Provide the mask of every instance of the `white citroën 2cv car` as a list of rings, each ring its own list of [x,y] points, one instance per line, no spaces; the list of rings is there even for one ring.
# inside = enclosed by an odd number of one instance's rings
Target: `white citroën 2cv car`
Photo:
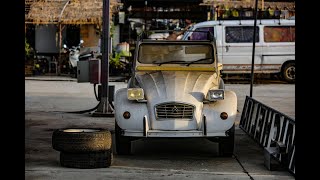
[[[114,103],[115,111],[115,127],[116,149],[117,154],[131,154],[131,141],[143,138],[163,137],[168,138],[206,138],[211,141],[219,143],[219,156],[232,156],[234,148],[235,124],[235,120],[237,112],[237,96],[233,91],[225,90],[224,82],[220,75],[222,65],[218,62],[216,50],[215,41],[212,36],[208,36],[208,40],[200,40],[196,41],[184,40],[159,40],[143,39],[141,35],[137,40],[134,59],[132,66],[132,75],[128,82],[127,88],[117,90]]]

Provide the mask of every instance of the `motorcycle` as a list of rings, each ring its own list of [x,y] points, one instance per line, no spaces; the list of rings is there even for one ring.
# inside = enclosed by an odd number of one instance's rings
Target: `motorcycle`
[[[63,46],[63,47],[68,53],[69,51],[69,63],[71,66],[71,70],[72,74],[74,74],[76,78],[77,76],[77,63],[78,61],[82,61],[89,60],[89,59],[94,57],[94,55],[93,51],[90,51],[90,49],[83,51],[83,47],[82,45],[84,42],[82,39],[79,44],[77,46],[73,46],[70,48],[69,49],[65,43]]]

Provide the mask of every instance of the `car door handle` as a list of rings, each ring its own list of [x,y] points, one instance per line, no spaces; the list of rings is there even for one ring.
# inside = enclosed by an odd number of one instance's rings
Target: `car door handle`
[[[227,45],[225,51],[228,52],[229,51],[229,47],[231,46]]]

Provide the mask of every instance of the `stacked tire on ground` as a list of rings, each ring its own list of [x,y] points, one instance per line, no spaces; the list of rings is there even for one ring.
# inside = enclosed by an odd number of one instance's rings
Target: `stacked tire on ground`
[[[53,132],[52,139],[52,145],[54,150],[60,151],[60,162],[61,166],[75,168],[89,169],[94,168],[105,168],[111,166],[113,159],[113,155],[111,146],[112,144],[112,137],[110,131],[103,129],[78,129],[69,128],[65,129],[58,129]]]

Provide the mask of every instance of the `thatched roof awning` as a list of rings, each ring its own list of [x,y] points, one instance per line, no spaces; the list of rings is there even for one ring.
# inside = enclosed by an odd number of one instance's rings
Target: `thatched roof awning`
[[[54,24],[58,23],[65,24],[102,24],[103,0],[26,0],[26,7],[25,22],[35,24]],[[110,18],[112,17],[112,13],[118,11],[118,6],[122,4],[116,1],[118,0],[110,0]]]

